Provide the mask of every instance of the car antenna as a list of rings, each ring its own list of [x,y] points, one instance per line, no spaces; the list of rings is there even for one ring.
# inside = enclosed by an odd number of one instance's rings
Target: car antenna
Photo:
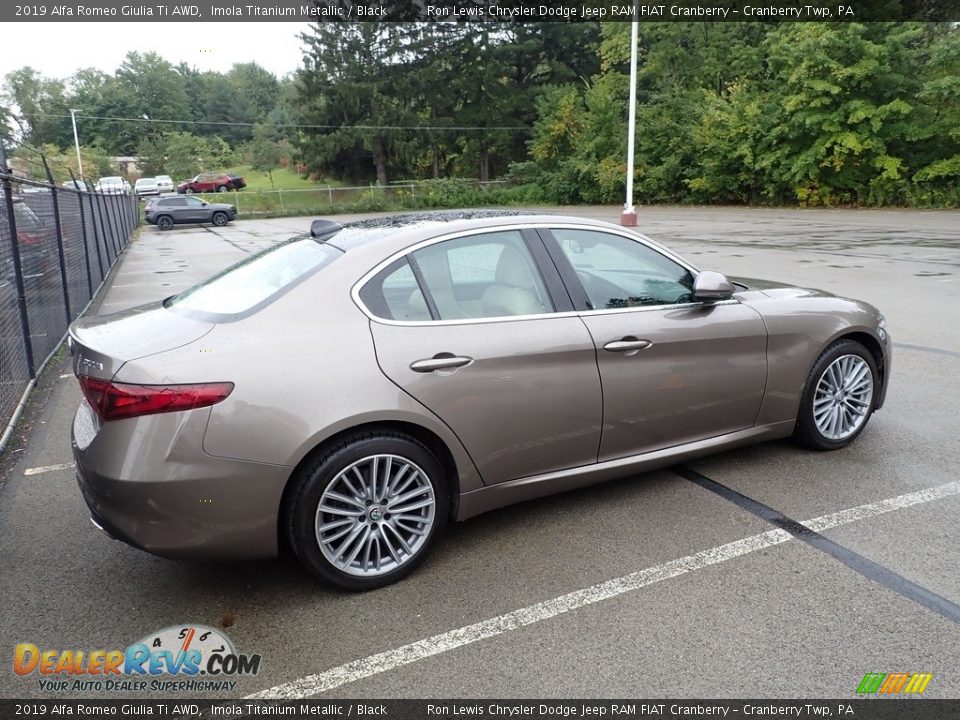
[[[342,225],[334,221],[323,219],[317,219],[311,222],[310,235],[319,241],[328,239],[342,229]]]

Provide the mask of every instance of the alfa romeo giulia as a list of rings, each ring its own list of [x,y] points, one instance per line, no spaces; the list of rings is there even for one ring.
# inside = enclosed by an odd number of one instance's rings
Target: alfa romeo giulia
[[[85,397],[74,419],[73,442],[79,485],[96,525],[133,546],[169,558],[237,559],[272,556],[286,545],[315,576],[344,589],[365,590],[396,581],[422,562],[450,520],[462,520],[504,505],[680,462],[742,444],[790,436],[814,450],[841,449],[857,437],[884,400],[891,372],[890,341],[881,312],[864,302],[782,284],[734,280],[697,267],[641,234],[610,224],[566,216],[462,212],[399,216],[346,224],[315,220],[310,234],[279,244],[175,296],[118,314],[83,318],[70,327],[74,369]]]

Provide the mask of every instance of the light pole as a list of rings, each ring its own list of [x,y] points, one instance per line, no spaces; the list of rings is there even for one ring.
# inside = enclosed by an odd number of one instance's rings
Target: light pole
[[[84,175],[83,174],[82,162],[76,122],[76,113],[81,111],[78,109],[70,109],[73,131],[76,152],[78,164],[78,169],[81,180],[83,180]]]
[[[636,102],[638,26],[639,27],[637,2],[635,0],[633,8],[633,19],[631,23],[630,87],[629,92],[627,169],[626,184],[626,195],[624,209],[621,215],[621,225],[632,227],[637,226],[637,217],[633,202],[634,160],[635,148]]]

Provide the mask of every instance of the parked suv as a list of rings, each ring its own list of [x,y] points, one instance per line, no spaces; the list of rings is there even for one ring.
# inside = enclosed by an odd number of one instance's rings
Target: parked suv
[[[218,226],[226,225],[230,221],[236,218],[237,212],[233,205],[221,203],[210,203],[198,198],[190,197],[171,197],[159,197],[150,201],[145,208],[145,218],[148,223],[157,225],[161,230],[169,230],[176,224],[194,224],[211,223]]]
[[[201,173],[190,180],[180,183],[177,188],[177,192],[181,194],[187,194],[203,192],[226,192],[230,190],[237,190],[246,186],[243,176],[211,173]]]

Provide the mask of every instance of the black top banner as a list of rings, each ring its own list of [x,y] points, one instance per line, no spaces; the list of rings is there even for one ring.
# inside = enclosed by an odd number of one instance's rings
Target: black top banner
[[[102,22],[107,21],[182,22],[477,22],[679,22],[712,21],[811,22],[941,21],[960,21],[960,0],[723,0],[699,2],[690,0],[658,3],[608,0],[370,0],[363,2],[343,0],[185,0],[178,2],[147,0],[138,3],[121,0],[38,0],[27,3],[3,3],[0,7],[0,22]]]

